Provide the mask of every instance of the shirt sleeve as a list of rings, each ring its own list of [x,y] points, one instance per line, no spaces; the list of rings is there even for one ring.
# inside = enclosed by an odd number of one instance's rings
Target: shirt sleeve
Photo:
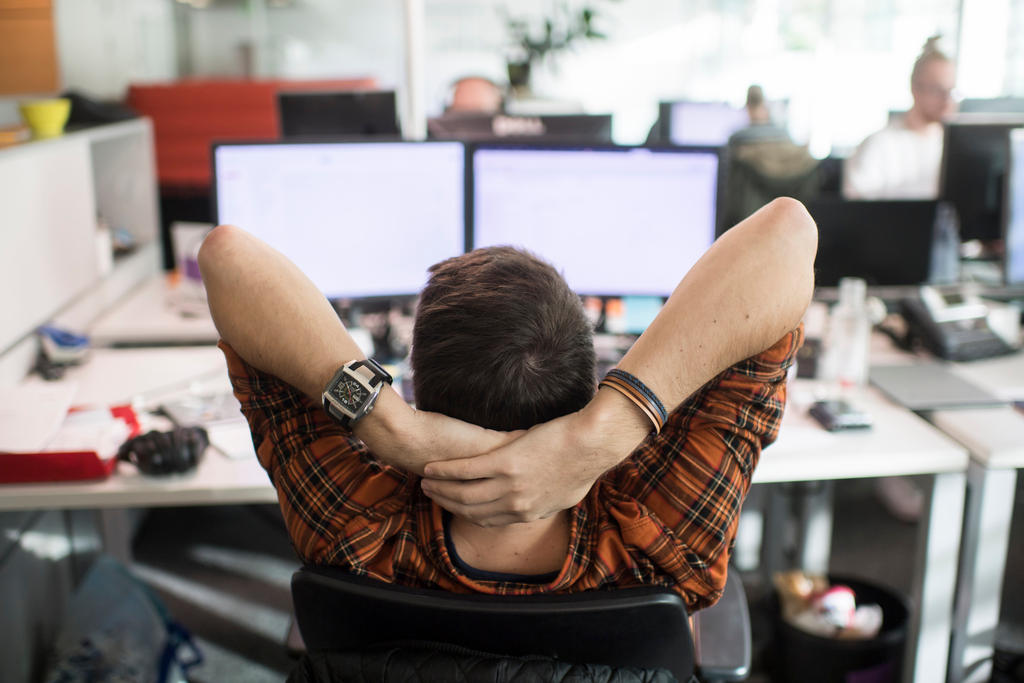
[[[687,561],[709,587],[720,590],[725,581],[726,569],[741,507],[762,449],[776,439],[785,403],[787,373],[804,338],[802,325],[766,350],[735,365],[715,377],[672,412],[660,434],[648,438],[623,464],[606,475],[605,482],[614,493],[640,503],[681,544]]]
[[[412,485],[409,475],[376,460],[361,441],[327,415],[322,408],[293,386],[248,364],[225,341],[218,344],[225,356],[234,393],[248,422],[259,461],[267,471],[276,490],[286,525],[296,550],[306,562],[319,563],[336,554],[343,545],[345,553],[359,554],[359,537],[374,542],[368,529],[378,525],[404,504],[406,489]]]

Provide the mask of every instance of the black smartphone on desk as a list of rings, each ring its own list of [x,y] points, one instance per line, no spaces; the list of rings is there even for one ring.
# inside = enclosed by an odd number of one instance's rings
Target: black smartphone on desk
[[[810,415],[828,431],[835,431],[851,429],[866,429],[872,426],[870,415],[854,407],[844,400],[827,400],[814,402],[809,411]]]

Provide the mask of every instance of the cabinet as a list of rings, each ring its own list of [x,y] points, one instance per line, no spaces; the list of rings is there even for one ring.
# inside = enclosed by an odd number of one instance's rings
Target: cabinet
[[[137,119],[68,133],[61,137],[0,149],[0,312],[0,356],[31,334],[34,329],[99,288],[107,299],[123,294],[159,269],[158,236],[159,228],[152,132],[149,119]],[[139,246],[133,255],[115,261],[113,272],[101,272],[97,235],[98,215],[113,228],[129,232]]]

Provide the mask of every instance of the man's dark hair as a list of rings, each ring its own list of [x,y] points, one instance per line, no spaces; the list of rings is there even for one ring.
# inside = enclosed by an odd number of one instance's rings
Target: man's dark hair
[[[480,249],[431,266],[431,276],[419,299],[413,334],[411,360],[416,408],[444,414],[491,429],[507,430],[524,429],[583,408],[595,393],[595,358],[591,326],[586,318],[580,300],[554,268],[529,253],[509,246]]]

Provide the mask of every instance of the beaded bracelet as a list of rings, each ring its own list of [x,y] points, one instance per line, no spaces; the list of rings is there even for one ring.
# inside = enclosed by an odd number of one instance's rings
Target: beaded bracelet
[[[652,422],[656,434],[660,432],[666,422],[668,415],[662,403],[650,389],[634,375],[616,368],[609,371],[599,384],[599,386],[607,386],[621,393],[641,409]]]

